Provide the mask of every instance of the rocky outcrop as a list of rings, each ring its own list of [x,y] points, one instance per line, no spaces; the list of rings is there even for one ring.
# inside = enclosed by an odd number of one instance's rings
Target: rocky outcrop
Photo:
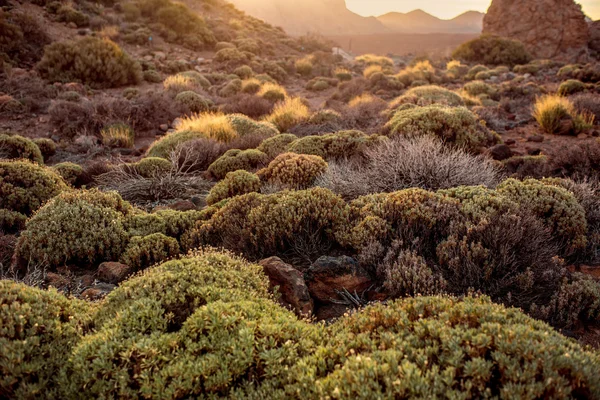
[[[588,23],[589,31],[590,35],[589,46],[590,50],[596,53],[600,53],[600,20],[598,21],[593,21]]]
[[[360,268],[357,261],[348,256],[334,257],[323,256],[316,260],[306,273],[305,278],[310,293],[314,299],[322,303],[329,303],[336,299],[339,299],[339,291],[346,290],[350,293],[361,293],[369,289],[373,284],[367,272]]]
[[[483,32],[519,40],[524,43],[527,48],[534,57],[540,59],[557,59],[572,62],[582,62],[587,60],[589,51],[588,46],[590,35],[588,25],[581,7],[572,0],[493,0],[484,20]]]
[[[99,267],[97,273],[98,279],[103,282],[106,282],[112,284],[117,284],[121,282],[127,278],[134,270],[127,265],[116,262],[103,262]]]
[[[305,316],[310,316],[313,311],[313,302],[304,280],[303,274],[292,266],[283,262],[279,257],[270,257],[259,262],[269,279],[271,287],[278,287],[281,295],[279,300],[282,305],[295,311],[298,315]]]

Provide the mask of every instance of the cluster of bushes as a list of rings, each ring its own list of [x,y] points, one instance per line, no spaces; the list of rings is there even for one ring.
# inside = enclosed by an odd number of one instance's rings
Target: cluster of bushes
[[[514,40],[492,35],[484,35],[463,44],[456,49],[452,55],[453,59],[461,60],[472,63],[479,63],[489,65],[506,65],[511,66],[527,64],[533,59],[521,42]]]
[[[17,66],[23,67],[25,66],[30,67],[40,59],[44,46],[50,42],[50,39],[36,18],[26,14],[18,12],[10,12],[0,11],[0,72],[2,63],[6,61]]]
[[[597,354],[560,335],[543,322],[535,321],[516,309],[493,304],[487,297],[467,297],[461,300],[448,297],[420,297],[370,306],[330,324],[311,324],[276,304],[268,290],[270,283],[260,267],[229,254],[209,250],[159,265],[124,283],[98,305],[68,299],[54,291],[44,291],[8,281],[0,281],[0,320],[6,329],[0,330],[0,342],[4,348],[0,389],[9,397],[28,397],[41,392],[48,398],[113,397],[138,397],[141,392],[174,398],[201,397],[229,397],[316,398],[433,396],[464,395],[479,398],[498,392],[510,397],[532,396],[542,398],[560,394],[569,397],[597,397],[600,393],[600,381],[595,369],[599,362]]]

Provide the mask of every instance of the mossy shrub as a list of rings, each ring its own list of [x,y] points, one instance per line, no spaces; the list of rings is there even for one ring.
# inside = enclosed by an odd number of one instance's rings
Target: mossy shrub
[[[254,74],[254,72],[250,66],[245,65],[239,67],[235,69],[233,73],[239,77],[241,79],[250,79]]]
[[[257,173],[262,181],[271,184],[287,188],[300,190],[309,188],[319,176],[323,174],[327,169],[328,165],[320,156],[290,153],[284,153],[277,156],[268,166]]]
[[[184,211],[170,210],[162,210],[152,213],[139,212],[129,216],[125,221],[125,226],[130,236],[139,236],[144,237],[156,233],[160,233],[178,240],[189,230],[193,228],[198,221],[203,221],[209,219],[215,211],[211,206],[201,211],[195,210]]]
[[[46,398],[61,398],[61,389],[58,385],[57,376],[65,365],[67,356],[79,341],[84,333],[88,332],[92,322],[93,306],[89,303],[67,298],[53,289],[41,290],[8,280],[1,280],[0,285],[0,345],[2,352],[0,367],[0,391],[8,398],[34,398],[42,394]]]
[[[154,70],[145,70],[147,71],[143,71],[143,77],[144,81],[151,83],[161,83],[162,81],[162,77],[160,73],[158,71]]]
[[[26,215],[30,215],[39,208],[47,201],[68,188],[61,176],[52,170],[27,161],[0,161],[0,208],[16,211]]]
[[[45,162],[52,156],[56,154],[56,143],[52,139],[46,138],[37,138],[32,140],[39,148],[44,159]]]
[[[132,237],[120,258],[121,262],[137,270],[139,270],[167,260],[178,255],[180,250],[178,242],[176,239],[165,235],[161,233],[154,233],[144,237],[138,236]]]
[[[571,79],[563,82],[560,85],[557,93],[561,96],[566,96],[574,94],[581,92],[585,90],[585,84],[578,80]]]
[[[77,81],[99,88],[116,87],[128,85],[134,85],[140,82],[142,78],[141,66],[135,61],[116,44],[108,39],[104,39],[92,37],[87,37],[76,41],[68,42],[55,42],[45,48],[43,56],[37,67],[42,76],[49,80],[62,82]]]
[[[227,173],[224,179],[215,185],[211,190],[206,200],[208,205],[212,205],[218,203],[223,200],[236,196],[260,191],[261,183],[258,176],[244,170],[239,170],[237,171]]]
[[[33,141],[19,135],[14,135],[0,134],[0,158],[11,159],[26,159],[39,164],[44,164],[44,159],[40,149]]]
[[[479,63],[489,65],[505,65],[512,66],[529,63],[533,58],[528,52],[523,44],[518,41],[487,34],[460,45],[453,53],[451,58],[473,63]]]
[[[172,162],[164,158],[156,157],[146,157],[141,160],[133,165],[134,170],[140,175],[145,178],[151,178],[155,176],[165,174],[171,171],[173,168]]]
[[[465,148],[468,152],[479,153],[482,147],[488,147],[500,142],[499,136],[485,127],[470,110],[463,107],[451,107],[436,105],[421,107],[399,108],[386,125],[386,129],[393,135],[398,134],[410,137],[420,136],[428,134],[436,136],[447,143]]]
[[[186,109],[193,113],[199,113],[209,111],[214,104],[212,101],[195,92],[191,91],[184,91],[177,94],[175,98],[175,102]]]
[[[81,179],[84,174],[84,170],[80,165],[70,162],[62,162],[51,167],[51,169],[57,173],[62,177],[64,181],[68,183],[72,186],[79,186],[78,183],[81,182]]]
[[[27,218],[25,215],[18,212],[4,209],[0,209],[0,233],[9,234],[13,234],[18,232],[24,229]]]
[[[96,190],[89,191],[71,191],[62,193],[43,206],[28,222],[18,242],[16,253],[20,261],[30,261],[55,267],[71,263],[96,263],[118,259],[127,244],[129,237],[124,225],[125,217],[134,211],[130,204],[122,200],[117,193],[103,193]]]
[[[219,180],[224,179],[229,172],[233,172],[239,170],[254,171],[268,164],[269,158],[265,153],[255,149],[241,150],[233,149],[228,151],[215,161],[208,167],[207,172],[213,177]]]
[[[319,156],[327,160],[334,159],[350,158],[361,154],[365,150],[370,147],[378,144],[387,139],[386,137],[378,135],[368,135],[360,131],[354,130],[347,130],[323,135],[305,136],[294,141],[287,146],[287,151],[292,153],[314,155]]]
[[[410,89],[404,94],[392,102],[391,107],[395,108],[399,105],[408,103],[423,106],[434,104],[441,104],[451,106],[463,106],[464,102],[460,95],[442,87],[433,85],[427,85],[425,86],[421,86]]]
[[[297,135],[289,134],[281,134],[268,138],[261,142],[257,150],[261,151],[266,154],[271,158],[274,158],[280,154],[285,152],[288,145],[298,139]]]

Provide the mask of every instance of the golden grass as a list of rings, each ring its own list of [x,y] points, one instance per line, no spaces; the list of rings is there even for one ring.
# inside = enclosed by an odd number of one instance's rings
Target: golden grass
[[[312,74],[313,70],[313,64],[312,57],[308,56],[301,59],[298,59],[295,63],[295,67],[297,72],[303,76],[309,76]]]
[[[307,120],[310,116],[310,109],[304,104],[300,98],[286,98],[284,102],[277,104],[271,114],[267,116],[266,121],[270,122],[276,126],[282,133],[287,131],[291,128]]]
[[[355,58],[356,62],[363,63],[369,65],[379,65],[383,67],[387,66],[391,67],[395,64],[392,59],[388,57],[375,55],[376,54],[366,54]]]
[[[594,122],[595,116],[589,113],[578,113],[569,99],[558,95],[549,94],[541,97],[536,100],[533,111],[533,116],[544,131],[551,134],[560,133],[563,129],[563,121],[571,119],[573,122],[573,133],[578,133],[592,127]]]
[[[173,91],[175,92],[179,92],[192,89],[196,86],[196,82],[192,78],[182,75],[178,74],[169,76],[165,79],[163,83],[163,87],[167,90]]]
[[[102,141],[105,146],[121,148],[131,148],[134,146],[135,134],[133,130],[129,126],[125,124],[115,124],[105,128],[101,131],[101,135]]]
[[[260,91],[262,84],[262,82],[255,78],[251,78],[244,80],[242,83],[242,92],[245,93],[251,94],[255,94]]]
[[[352,98],[348,104],[348,106],[352,109],[366,105],[381,102],[381,99],[372,95],[372,94],[365,93],[363,94]]]
[[[282,101],[286,99],[288,95],[286,89],[282,86],[276,83],[266,82],[261,87],[258,93],[259,96],[273,102]]]
[[[183,118],[180,124],[177,128],[177,132],[188,131],[200,132],[204,137],[216,140],[222,142],[229,142],[238,136],[238,134],[230,120],[226,115],[218,113],[206,113],[204,114],[198,114]]]
[[[383,73],[383,67],[380,65],[369,65],[363,72],[363,76],[368,79],[373,75],[377,73]]]

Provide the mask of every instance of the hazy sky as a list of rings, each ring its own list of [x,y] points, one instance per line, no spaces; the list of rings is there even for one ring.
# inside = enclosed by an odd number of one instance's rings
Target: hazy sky
[[[392,11],[407,12],[416,9],[421,9],[440,18],[449,19],[469,10],[473,10],[485,12],[490,4],[490,0],[345,0],[349,9],[359,14],[366,16],[377,16]],[[591,18],[595,20],[600,19],[600,0],[579,0],[578,3],[582,4],[584,12]]]

